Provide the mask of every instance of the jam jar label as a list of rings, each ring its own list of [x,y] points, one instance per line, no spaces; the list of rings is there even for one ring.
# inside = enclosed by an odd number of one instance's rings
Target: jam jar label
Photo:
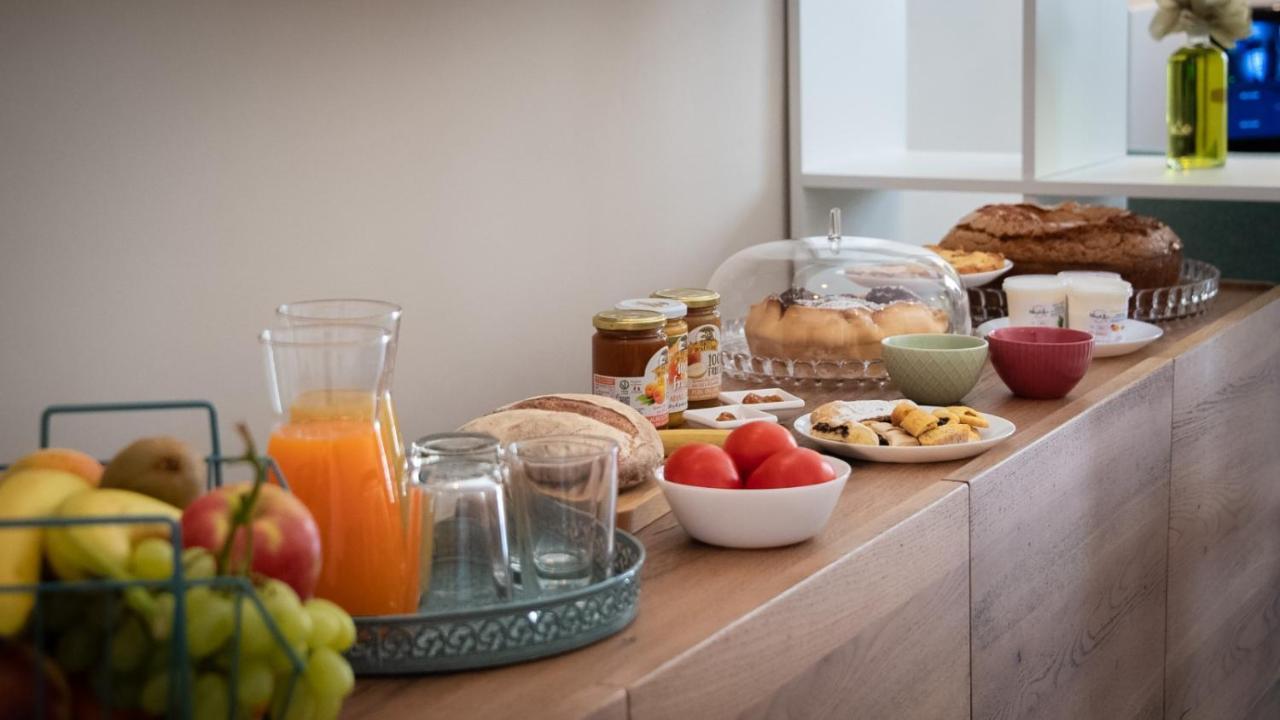
[[[720,328],[715,325],[708,324],[692,329],[689,334],[688,353],[688,401],[715,400],[719,395],[721,383],[721,361],[719,353],[720,343]]]
[[[669,412],[682,412],[688,408],[688,334],[682,334],[674,337],[668,347],[670,352],[668,359],[667,394]]]
[[[644,377],[619,377],[597,374],[593,374],[593,394],[611,398],[631,407],[644,416],[657,427],[664,427],[668,421],[667,375],[668,371],[668,347],[662,347],[647,362]]]

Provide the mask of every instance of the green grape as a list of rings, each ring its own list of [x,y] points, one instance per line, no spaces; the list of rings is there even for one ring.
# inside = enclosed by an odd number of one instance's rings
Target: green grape
[[[351,646],[355,636],[354,624],[349,615],[333,602],[319,598],[313,598],[306,601],[303,608],[311,618],[313,629],[308,641],[311,648],[328,647],[342,652]]]
[[[139,579],[156,581],[169,579],[173,572],[173,547],[165,538],[151,537],[143,540],[133,547],[129,561],[129,571],[132,576]]]
[[[337,720],[341,711],[343,702],[343,698],[339,697],[317,697],[315,700],[315,720]]]
[[[290,674],[302,671],[296,667],[283,646],[273,643],[272,647],[267,656],[268,662],[276,674]],[[305,643],[290,643],[289,647],[293,650],[293,654],[305,669],[307,654],[307,648]]]
[[[241,663],[238,669],[238,675],[236,679],[236,696],[239,707],[248,711],[252,715],[256,715],[267,708],[272,698],[274,687],[274,678],[271,668],[265,661],[257,659],[250,659]]]
[[[113,671],[120,673],[129,673],[141,665],[146,660],[151,649],[150,639],[138,619],[132,616],[126,616],[112,635],[110,651],[110,666]]]
[[[228,598],[214,593],[205,587],[197,587],[187,591],[186,606],[186,635],[189,655],[196,660],[209,656],[225,643],[231,635],[234,628],[233,606]]]
[[[294,590],[288,584],[273,578],[267,578],[258,589],[259,594],[265,603],[279,603],[283,606],[295,607],[300,608],[302,604],[301,600]]]
[[[282,610],[278,608],[269,608],[272,617],[281,633],[288,642],[305,646],[312,630],[311,616],[299,607],[291,610]]]
[[[155,595],[154,609],[149,618],[149,630],[151,635],[155,640],[162,641],[169,639],[172,632],[176,602],[172,593],[162,592]]]
[[[203,547],[192,547],[184,550],[182,556],[183,567],[186,580],[213,578],[217,573],[216,557]]]
[[[257,603],[246,595],[236,594],[234,601],[240,605],[240,652],[247,657],[265,657],[276,641],[274,636],[269,629],[265,618]]]
[[[305,678],[316,697],[346,697],[354,688],[354,674],[346,660],[336,652],[328,648],[321,648],[313,651],[309,657],[305,673]]]
[[[222,676],[212,672],[200,674],[196,679],[191,695],[192,720],[227,720],[230,710],[227,680]]]
[[[310,599],[304,605],[304,611],[311,617],[312,631],[308,638],[308,646],[312,648],[330,647],[337,637],[340,630],[338,619],[331,613],[329,609],[317,603],[316,599]]]
[[[55,657],[59,666],[67,673],[78,673],[86,670],[95,664],[99,656],[101,635],[94,626],[79,624],[72,627],[59,637],[55,651]]]
[[[287,680],[282,683],[277,683],[278,688],[283,685],[282,690],[273,696],[271,716],[272,720],[314,720],[316,716],[317,705],[316,700],[304,682],[293,683],[291,688]]]
[[[140,698],[140,706],[147,713],[151,715],[161,715],[165,713],[168,707],[169,689],[169,676],[165,671],[150,676],[143,685]]]

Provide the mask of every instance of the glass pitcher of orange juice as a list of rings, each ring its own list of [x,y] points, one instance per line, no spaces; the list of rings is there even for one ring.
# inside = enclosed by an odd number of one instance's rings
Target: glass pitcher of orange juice
[[[282,469],[292,491],[314,515],[322,542],[322,566],[316,594],[337,603],[352,615],[413,613],[418,603],[418,546],[421,515],[404,506],[413,500],[401,492],[381,425],[391,333],[376,325],[356,323],[316,323],[266,330],[261,337],[266,352],[272,405],[279,418],[268,444],[268,453]]]
[[[387,331],[390,335],[384,372],[385,386],[378,418],[384,446],[391,462],[392,475],[398,482],[405,462],[404,446],[391,394],[392,380],[397,351],[402,307],[388,301],[359,299],[320,299],[280,304],[275,311],[282,326],[286,327],[337,322],[376,325]]]

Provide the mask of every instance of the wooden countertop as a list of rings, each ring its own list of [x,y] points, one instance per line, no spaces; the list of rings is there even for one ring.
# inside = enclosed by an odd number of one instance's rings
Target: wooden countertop
[[[812,608],[813,613],[842,612],[838,599],[843,583],[853,582],[837,569],[850,561],[860,562],[859,583],[876,583],[875,562],[920,564],[920,574],[943,570],[960,557],[916,558],[895,555],[895,548],[908,548],[915,539],[944,530],[945,518],[968,512],[967,480],[979,469],[991,467],[1026,448],[1069,417],[1084,413],[1116,381],[1142,376],[1280,297],[1280,289],[1261,284],[1225,283],[1211,310],[1203,316],[1166,325],[1164,338],[1128,356],[1095,360],[1088,374],[1068,397],[1055,401],[1033,401],[1013,397],[989,367],[965,403],[1009,419],[1019,426],[1014,438],[973,460],[921,465],[855,464],[855,471],[825,531],[814,540],[787,548],[765,551],[733,551],[692,542],[669,514],[638,533],[649,553],[642,578],[640,611],[636,621],[621,633],[582,650],[536,662],[489,670],[434,676],[361,680],[344,710],[344,717],[556,717],[623,718],[641,702],[649,710],[670,701],[676,707],[694,707],[703,689],[751,695],[753,677],[769,670],[760,663],[784,667],[791,653],[824,653],[832,650],[821,633],[805,633],[804,625],[769,616],[795,588],[829,585],[832,605]],[[768,658],[757,657],[734,639],[734,627],[761,622],[775,623],[778,631],[795,633],[799,640]],[[833,397],[897,397],[893,392],[856,393],[806,393],[811,407]],[[681,660],[722,657],[721,668],[701,661],[682,683],[681,673],[661,672],[695,665]],[[880,591],[886,603],[906,601],[892,596],[900,588],[887,586]],[[923,523],[912,520],[927,510],[944,519]],[[805,607],[793,607],[786,612],[804,618]],[[874,604],[857,610],[858,614],[874,615]]]

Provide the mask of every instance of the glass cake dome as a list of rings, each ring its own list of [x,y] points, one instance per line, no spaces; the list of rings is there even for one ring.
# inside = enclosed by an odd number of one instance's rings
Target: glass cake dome
[[[913,333],[970,333],[971,327],[967,293],[954,269],[938,255],[922,247],[881,239],[841,235],[839,209],[832,209],[829,235],[771,242],[749,247],[728,258],[712,275],[708,286],[721,295],[722,338],[721,349],[725,372],[733,377],[766,382],[878,381],[886,378],[880,359],[880,340],[888,336]]]

